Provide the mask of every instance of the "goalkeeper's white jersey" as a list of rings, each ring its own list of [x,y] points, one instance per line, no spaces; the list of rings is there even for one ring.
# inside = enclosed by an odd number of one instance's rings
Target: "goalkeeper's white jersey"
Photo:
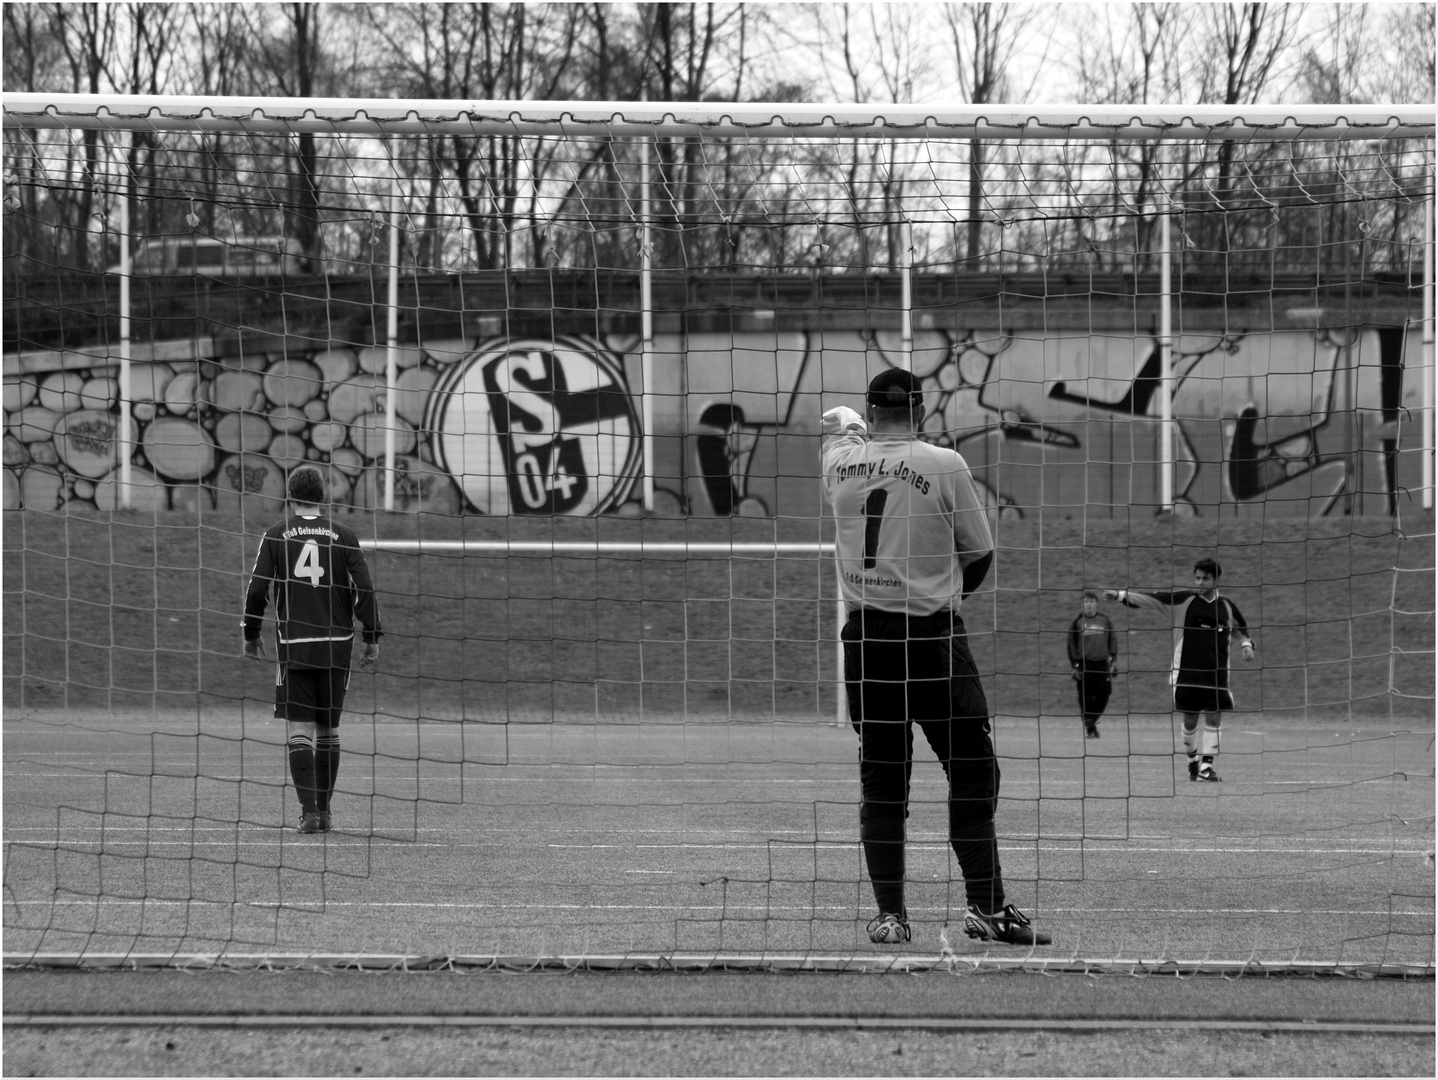
[[[859,607],[919,616],[960,609],[964,566],[994,549],[986,511],[964,459],[956,451],[931,445],[915,437],[883,433],[866,436],[858,423],[824,437],[822,448],[822,481],[836,518],[836,546],[842,598],[851,612]]]

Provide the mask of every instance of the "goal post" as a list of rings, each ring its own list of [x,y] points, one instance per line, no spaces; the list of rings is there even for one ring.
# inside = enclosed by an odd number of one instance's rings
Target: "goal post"
[[[276,99],[4,94],[5,926],[7,963],[577,967],[803,969],[1413,972],[1433,973],[1434,122],[1430,105],[1010,106]],[[862,929],[872,903],[858,840],[858,769],[843,680],[832,514],[819,492],[819,417],[890,366],[919,377],[929,409],[920,438],[961,452],[976,477],[998,543],[993,572],[964,608],[1004,774],[996,824],[1010,894],[1056,941],[1022,956],[962,939],[963,883],[948,847],[940,769],[916,739],[908,876],[914,955],[878,958]],[[260,534],[282,516],[285,474],[315,463],[372,563],[386,630],[377,674],[355,673],[344,718],[334,834],[299,837],[268,676],[239,659],[238,606]],[[1217,785],[1189,784],[1169,683],[1175,622],[1105,601],[1121,657],[1100,740],[1085,740],[1066,645],[1085,590],[1183,588],[1200,558],[1215,558],[1260,647],[1255,665],[1235,664]]]

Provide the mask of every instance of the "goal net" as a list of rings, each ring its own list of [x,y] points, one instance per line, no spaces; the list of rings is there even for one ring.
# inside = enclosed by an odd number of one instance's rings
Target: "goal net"
[[[4,104],[4,924],[6,964],[277,964],[800,968],[1434,971],[1433,115],[1428,107],[932,109],[912,106],[369,102],[5,95]],[[864,933],[875,906],[859,842],[859,753],[842,680],[833,515],[820,489],[819,421],[890,367],[919,377],[928,407],[920,437],[964,455],[990,514],[996,561],[962,611],[990,708],[1002,779],[996,822],[1008,896],[1054,943],[1023,950],[965,938],[963,881],[948,842],[944,775],[922,737],[914,740],[906,880],[913,943],[887,952]],[[378,671],[352,673],[330,833],[301,835],[270,666],[243,662],[239,618],[260,535],[284,516],[285,476],[302,462],[325,470],[334,514],[362,538],[385,626]],[[1125,607],[1103,591],[1186,589],[1200,559],[1213,559],[1258,648],[1251,664],[1236,658],[1212,783],[1193,783],[1169,677],[1182,611]],[[1091,737],[1070,650],[1087,590],[1112,628],[1117,667]]]

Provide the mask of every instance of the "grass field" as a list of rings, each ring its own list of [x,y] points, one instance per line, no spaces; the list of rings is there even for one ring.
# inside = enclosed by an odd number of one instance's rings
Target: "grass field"
[[[996,571],[964,613],[994,710],[1003,777],[1000,849],[1011,894],[1055,940],[1043,950],[984,950],[955,929],[962,891],[944,841],[940,769],[919,741],[910,834],[912,945],[883,953],[862,934],[871,903],[856,841],[856,745],[835,717],[833,568],[818,555],[747,559],[371,554],[387,628],[378,675],[356,675],[345,723],[336,833],[299,837],[265,668],[238,657],[242,584],[264,521],[4,514],[4,886],[7,1075],[435,1074],[824,1075],[1431,1075],[1434,942],[1433,521],[1251,521],[1171,520],[1110,524],[1000,522]],[[1210,553],[1225,563],[1224,587],[1254,623],[1260,663],[1235,673],[1240,709],[1225,723],[1221,786],[1187,784],[1167,707],[1168,625],[1106,604],[1123,636],[1122,672],[1098,743],[1081,739],[1062,642],[1081,587],[1184,585],[1193,560]],[[824,541],[822,522],[428,519],[355,518],[362,535],[398,539]],[[208,979],[125,967],[212,965],[231,973]],[[1362,979],[1230,978],[1238,973],[1350,973]],[[627,974],[511,977],[584,965]],[[439,969],[436,974],[360,975],[360,970]]]
[[[371,553],[387,629],[379,675],[357,676],[344,729],[337,832],[319,841],[282,831],[293,812],[265,668],[239,661],[238,604],[260,523],[5,514],[6,949],[57,953],[196,952],[450,956],[848,955],[873,951],[860,931],[870,905],[855,838],[857,783],[852,732],[835,724],[832,568],[818,555],[723,560],[677,556],[560,557]],[[1432,966],[1433,951],[1433,532],[1400,537],[1389,522],[1170,520],[1117,528],[1001,521],[995,573],[965,612],[994,709],[1004,783],[999,823],[1010,891],[1055,934],[1052,959]],[[1223,584],[1254,624],[1262,664],[1235,676],[1241,709],[1226,724],[1221,788],[1187,786],[1167,704],[1168,624],[1109,605],[1124,638],[1123,671],[1100,742],[1086,743],[1073,716],[1063,637],[1079,588],[1183,583],[1193,559],[1212,552],[1228,567]],[[821,522],[563,521],[364,519],[383,538],[821,541]],[[984,959],[949,927],[963,900],[943,837],[941,774],[923,747],[916,769],[910,872],[916,955]]]

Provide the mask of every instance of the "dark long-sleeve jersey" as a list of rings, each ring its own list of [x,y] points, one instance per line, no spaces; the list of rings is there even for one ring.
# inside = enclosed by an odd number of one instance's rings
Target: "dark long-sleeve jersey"
[[[374,587],[355,533],[349,527],[320,516],[294,516],[270,528],[261,541],[246,594],[243,628],[246,641],[258,639],[270,595],[275,601],[277,652],[279,663],[308,668],[349,668],[357,618],[362,628],[364,642],[374,642],[382,635]]]
[[[1175,643],[1171,681],[1176,685],[1226,689],[1229,685],[1230,643],[1235,636],[1241,642],[1251,642],[1246,621],[1237,606],[1231,601],[1216,594],[1213,600],[1206,600],[1194,589],[1181,589],[1168,591],[1123,590],[1118,599],[1128,607],[1145,607],[1159,610],[1186,604],[1182,628]]]
[[[1091,617],[1081,613],[1073,620],[1068,637],[1068,656],[1071,663],[1082,664],[1086,667],[1096,669],[1107,668],[1118,656],[1118,639],[1111,622],[1105,614],[1097,613]]]

